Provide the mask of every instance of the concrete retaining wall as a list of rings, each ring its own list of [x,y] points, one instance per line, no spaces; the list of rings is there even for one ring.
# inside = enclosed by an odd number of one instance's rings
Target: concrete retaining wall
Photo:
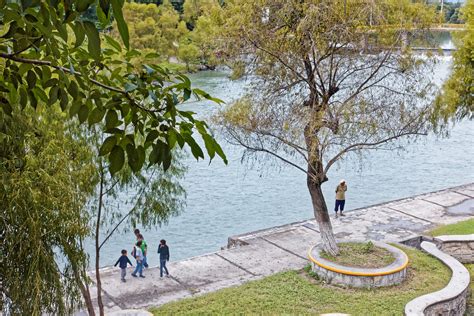
[[[438,247],[442,251],[454,257],[458,260],[463,263],[474,263],[474,234],[470,235],[455,235],[439,236],[434,239],[438,243]]]
[[[436,257],[452,270],[452,276],[450,281],[447,286],[439,291],[427,294],[416,298],[408,303],[405,307],[405,315],[410,316],[437,316],[441,315],[458,316],[464,315],[466,308],[467,298],[469,290],[470,275],[467,269],[458,261],[454,258],[438,249],[434,243],[426,242],[422,242],[420,247],[425,251]]]

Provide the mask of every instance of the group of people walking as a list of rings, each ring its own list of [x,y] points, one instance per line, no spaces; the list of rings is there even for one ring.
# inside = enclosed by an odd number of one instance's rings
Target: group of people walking
[[[149,267],[147,260],[148,246],[144,238],[139,229],[135,229],[134,232],[137,240],[134,246],[131,254],[136,260],[136,264],[134,272],[132,274],[133,277],[137,277],[146,278],[143,274],[143,269]],[[347,190],[347,186],[345,180],[341,180],[339,184],[336,188],[335,217],[338,218],[338,215],[345,216],[343,212],[345,204],[345,193]],[[164,272],[169,277],[169,272],[166,266],[166,262],[169,261],[170,255],[169,248],[164,239],[162,239],[158,247],[157,251],[160,257],[160,277],[163,277]],[[122,254],[114,266],[120,265],[121,273],[121,278],[122,282],[126,282],[126,271],[127,265],[133,266],[132,262],[128,259],[127,250],[123,249],[120,254]]]
[[[135,229],[134,232],[137,240],[133,247],[131,255],[136,259],[136,263],[134,272],[132,274],[133,277],[137,277],[146,278],[143,274],[143,269],[149,267],[147,260],[148,246],[144,238],[139,229]],[[166,240],[162,239],[158,247],[157,252],[160,257],[160,277],[163,277],[164,272],[169,277],[169,272],[166,266],[166,262],[169,261],[170,255],[169,248],[167,244],[166,245]],[[121,255],[117,261],[114,266],[120,265],[121,273],[121,281],[126,283],[126,270],[128,265],[133,266],[132,262],[128,259],[128,253],[126,249],[121,250]]]

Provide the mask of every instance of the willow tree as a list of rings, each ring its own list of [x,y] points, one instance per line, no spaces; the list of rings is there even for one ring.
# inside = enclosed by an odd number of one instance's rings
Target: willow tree
[[[244,147],[246,154],[265,154],[292,166],[305,174],[314,212],[325,249],[332,254],[339,254],[321,186],[328,178],[328,171],[335,163],[351,153],[363,154],[364,150],[403,146],[407,138],[416,138],[427,133],[430,127],[427,119],[430,109],[431,86],[427,73],[432,68],[428,58],[411,54],[410,39],[423,32],[434,16],[433,11],[423,5],[406,0],[382,0],[378,1],[342,0],[236,0],[227,2],[225,33],[227,58],[238,64],[244,64],[253,83],[248,94],[220,113],[217,118],[230,142]]]
[[[0,186],[0,241],[1,266],[0,273],[1,287],[0,310],[6,311],[7,315],[64,315],[73,314],[80,304],[81,291],[87,288],[87,284],[82,285],[80,279],[86,279],[87,256],[80,242],[89,234],[88,215],[82,211],[89,197],[93,194],[95,169],[91,161],[93,156],[87,145],[72,135],[64,121],[64,115],[57,109],[32,111],[28,109],[23,112],[15,110],[9,117],[0,110],[0,176],[2,180]]]

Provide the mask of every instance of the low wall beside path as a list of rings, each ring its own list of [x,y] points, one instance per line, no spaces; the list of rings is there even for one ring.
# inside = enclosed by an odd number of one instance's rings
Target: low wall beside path
[[[421,242],[421,248],[428,253],[434,256],[445,264],[452,272],[451,280],[444,288],[438,291],[420,296],[407,303],[405,307],[405,315],[410,316],[440,316],[444,315],[455,316],[463,316],[466,310],[467,300],[469,292],[470,275],[468,270],[458,261],[453,257],[441,251],[434,243],[428,242]]]
[[[463,263],[474,263],[474,234],[469,235],[454,235],[438,236],[434,239],[437,244],[439,249],[444,252],[454,257],[458,260]]]

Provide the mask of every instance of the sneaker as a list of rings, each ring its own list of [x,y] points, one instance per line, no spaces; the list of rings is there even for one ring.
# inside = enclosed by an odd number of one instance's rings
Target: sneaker
[[[121,279],[122,282],[126,282],[126,280],[125,279]]]
[[[336,212],[335,217],[337,220],[338,217],[338,213]]]
[[[171,276],[168,274],[164,275],[168,278]]]
[[[134,277],[137,277],[137,275],[135,274],[130,274]]]
[[[141,278],[145,278],[145,276],[144,275],[140,275]]]
[[[344,215],[341,211],[340,216],[345,216],[345,213]]]

